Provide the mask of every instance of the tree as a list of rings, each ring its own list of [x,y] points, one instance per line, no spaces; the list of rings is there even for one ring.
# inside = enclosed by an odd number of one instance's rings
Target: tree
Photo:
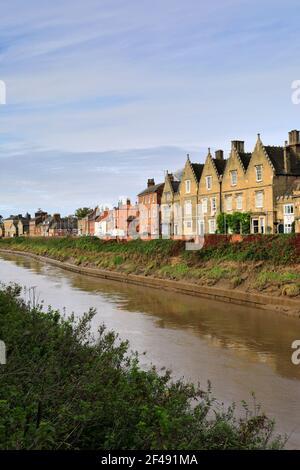
[[[79,219],[81,219],[85,217],[87,215],[92,211],[92,209],[88,207],[81,207],[83,208],[78,208],[75,212],[75,216]]]

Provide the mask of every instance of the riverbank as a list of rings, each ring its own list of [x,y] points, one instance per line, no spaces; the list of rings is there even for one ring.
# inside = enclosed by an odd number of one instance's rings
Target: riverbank
[[[0,250],[31,256],[71,271],[91,276],[174,291],[196,296],[261,308],[270,308],[286,315],[300,316],[300,298],[299,294],[300,278],[300,265],[289,261],[298,257],[293,237],[277,237],[275,241],[276,248],[271,252],[269,247],[261,242],[255,251],[256,240],[239,245],[238,260],[234,261],[236,247],[215,245],[207,247],[199,252],[189,252],[185,251],[183,242],[176,242],[169,240],[158,240],[147,242],[136,241],[127,243],[103,242],[96,239],[13,239],[0,241]],[[284,252],[284,256],[280,256],[280,250]],[[246,259],[251,255],[253,259]]]

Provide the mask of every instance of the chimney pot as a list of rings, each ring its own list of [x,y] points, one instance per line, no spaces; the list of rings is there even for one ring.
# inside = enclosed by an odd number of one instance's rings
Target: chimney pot
[[[237,152],[245,153],[244,152],[244,141],[234,140],[231,142],[232,148],[232,149],[235,148]]]
[[[298,144],[300,143],[299,140],[299,130],[291,130],[289,133],[289,145],[293,145]]]
[[[224,156],[224,154],[223,150],[219,149],[220,150],[216,150],[215,153],[215,159],[218,160],[223,160]]]
[[[284,169],[286,174],[290,173],[291,169],[290,155],[287,146],[287,141],[285,141],[284,152]]]
[[[152,177],[151,179],[148,179],[147,186],[148,188],[155,185],[155,181]]]

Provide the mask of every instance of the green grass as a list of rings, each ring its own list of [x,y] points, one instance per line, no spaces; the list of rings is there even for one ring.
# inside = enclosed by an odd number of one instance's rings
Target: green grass
[[[295,281],[300,280],[300,276],[298,273],[284,272],[282,273],[274,271],[268,271],[264,270],[257,275],[256,282],[256,286],[258,289],[262,289],[266,287],[271,284],[278,283],[280,284]]]

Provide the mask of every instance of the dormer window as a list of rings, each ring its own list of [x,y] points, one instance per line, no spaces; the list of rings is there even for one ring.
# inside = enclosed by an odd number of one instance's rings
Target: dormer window
[[[231,176],[231,184],[232,186],[236,186],[237,184],[237,170],[233,170],[230,172]]]
[[[189,194],[191,191],[191,182],[190,180],[186,180],[185,183],[185,189],[187,194]]]
[[[211,190],[212,186],[212,176],[206,176],[206,188],[207,190]]]
[[[255,166],[256,174],[256,182],[261,182],[263,179],[263,169],[262,165],[257,165]]]

